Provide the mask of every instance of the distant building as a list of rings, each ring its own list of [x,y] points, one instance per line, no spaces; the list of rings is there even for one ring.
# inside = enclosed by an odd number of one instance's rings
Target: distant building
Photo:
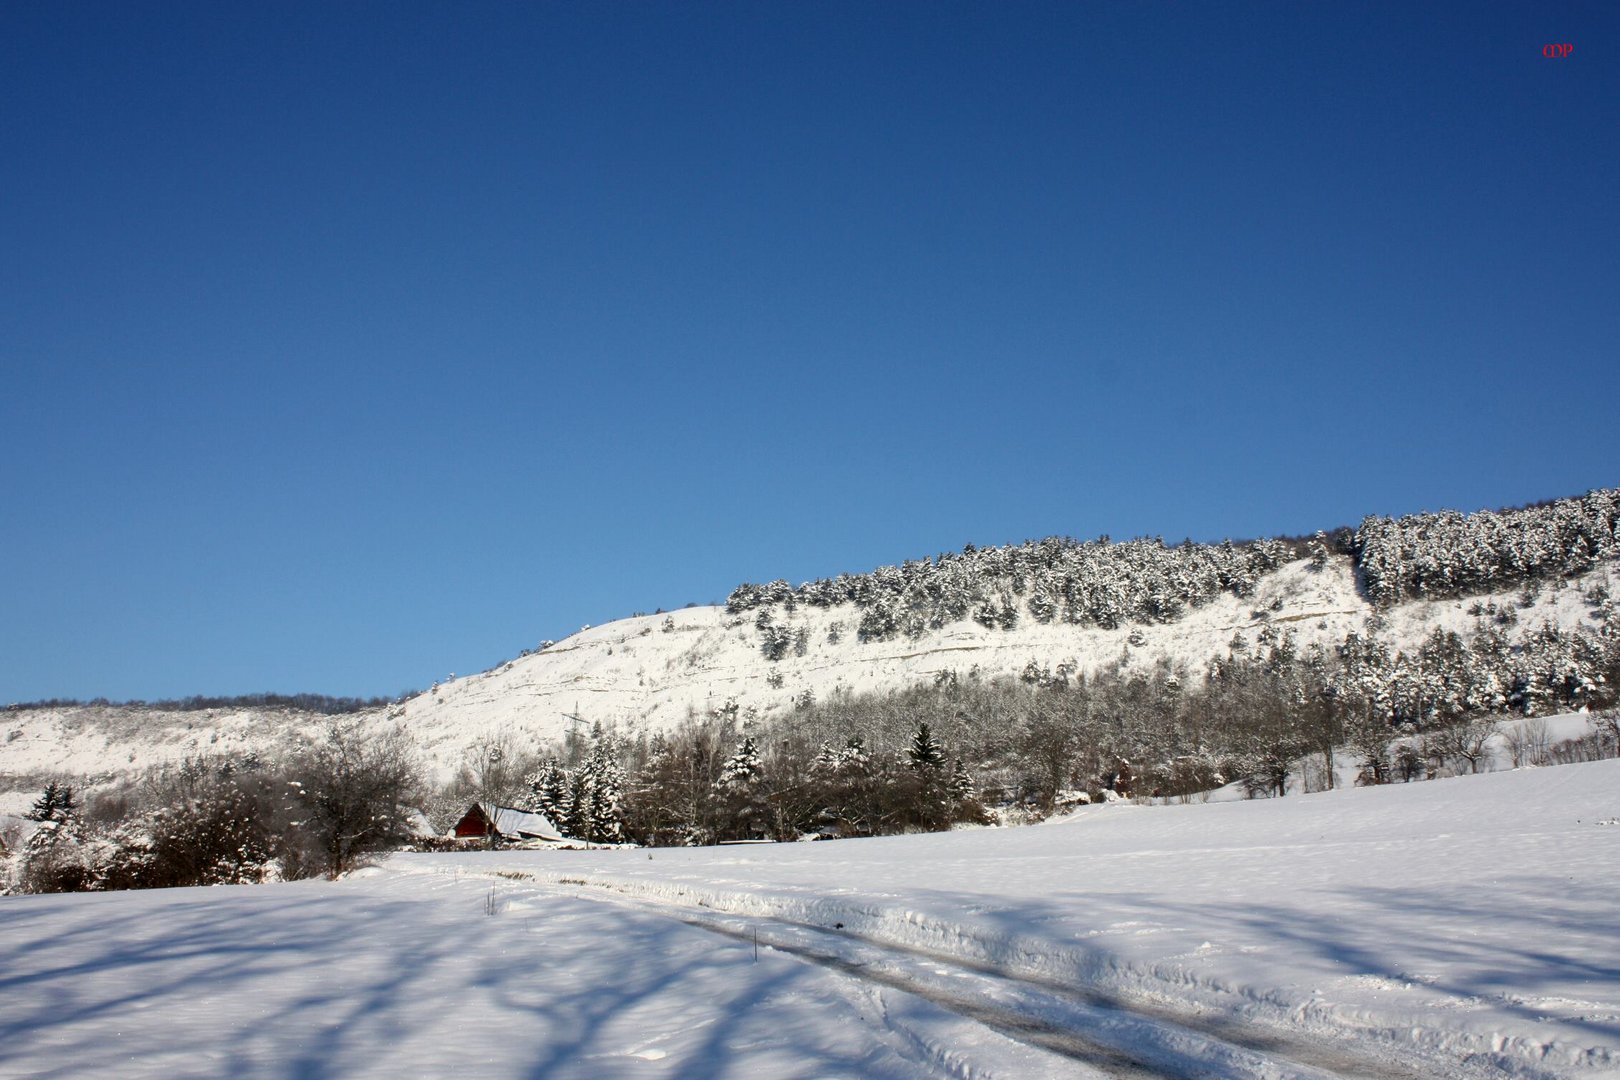
[[[452,829],[452,835],[458,839],[487,839],[493,837],[512,842],[531,839],[558,841],[565,839],[552,821],[542,814],[482,803],[474,803]]]

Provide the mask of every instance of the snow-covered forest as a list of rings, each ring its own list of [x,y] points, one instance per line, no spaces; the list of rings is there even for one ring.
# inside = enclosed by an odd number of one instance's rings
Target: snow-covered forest
[[[825,608],[851,603],[862,611],[855,632],[861,642],[913,636],[971,617],[985,627],[1015,628],[1021,619],[1109,629],[1133,623],[1168,623],[1224,593],[1247,597],[1260,577],[1300,554],[1324,561],[1333,547],[1354,555],[1370,600],[1384,608],[1406,599],[1473,595],[1513,585],[1576,575],[1620,554],[1620,490],[1606,489],[1519,510],[1424,513],[1395,518],[1369,516],[1353,534],[1339,529],[1333,539],[1321,531],[1305,542],[1275,538],[1241,543],[1165,545],[1161,537],[1112,543],[1105,537],[1085,543],[1062,536],[1010,545],[965,550],[791,586],[787,581],[739,585],[726,600],[729,613],[754,611],[766,657],[777,660],[796,644],[792,630],[776,621],[776,610],[790,615],[799,604]]]
[[[1384,608],[1405,599],[1468,596],[1523,582],[1543,581],[1585,573],[1599,562],[1620,557],[1620,489],[1602,489],[1581,496],[1517,510],[1463,514],[1454,512],[1426,513],[1397,518],[1367,517],[1355,534],[1355,550],[1370,600]]]
[[[861,641],[885,641],[897,635],[914,636],[970,617],[986,627],[1015,628],[1021,618],[1111,629],[1132,622],[1169,622],[1223,593],[1246,597],[1257,579],[1292,556],[1289,547],[1276,539],[1243,544],[1165,546],[1159,539],[1112,543],[1105,537],[1088,542],[1057,537],[1015,545],[978,548],[882,567],[865,574],[845,574],[790,587],[786,581],[741,585],[728,596],[727,612],[761,611],[756,623],[764,635],[766,654],[787,643],[769,615],[774,607],[790,613],[800,604],[822,607],[855,604],[862,612],[856,633]]]
[[[1568,710],[1590,710],[1595,718],[1590,738],[1558,748],[1532,738],[1514,750],[1515,764],[1598,759],[1620,753],[1620,714],[1612,709],[1620,682],[1620,618],[1606,598],[1591,598],[1606,614],[1598,632],[1541,625],[1514,636],[1485,611],[1470,634],[1437,629],[1414,650],[1395,649],[1375,633],[1348,635],[1336,648],[1300,647],[1292,630],[1265,627],[1251,642],[1239,634],[1202,676],[1170,667],[1117,665],[1091,676],[1031,663],[1019,678],[982,678],[976,671],[944,673],[931,684],[887,692],[804,698],[790,713],[764,718],[742,716],[733,704],[670,731],[632,737],[601,728],[565,741],[536,769],[487,767],[523,753],[509,746],[477,753],[448,807],[476,795],[536,809],[597,840],[686,845],[752,837],[790,839],[819,830],[834,835],[867,835],[937,828],[1009,814],[1032,820],[1072,802],[1137,795],[1185,799],[1235,781],[1250,798],[1332,788],[1348,763],[1356,786],[1403,782],[1478,770],[1504,713],[1531,718]]]

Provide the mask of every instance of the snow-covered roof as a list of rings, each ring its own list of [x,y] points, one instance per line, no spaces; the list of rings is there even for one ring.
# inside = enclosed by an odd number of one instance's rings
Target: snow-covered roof
[[[503,836],[516,836],[552,840],[564,839],[559,830],[545,815],[511,808],[481,804],[486,817],[494,821],[496,832]]]

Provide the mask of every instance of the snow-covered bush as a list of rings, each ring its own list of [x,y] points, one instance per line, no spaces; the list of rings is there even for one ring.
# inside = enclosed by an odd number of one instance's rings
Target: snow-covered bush
[[[15,860],[12,889],[31,892],[86,891],[247,883],[307,875],[304,838],[285,815],[281,773],[257,758],[194,757],[150,771],[137,782],[92,798],[86,810],[60,800],[61,787],[50,785],[35,806],[45,813],[37,831]]]

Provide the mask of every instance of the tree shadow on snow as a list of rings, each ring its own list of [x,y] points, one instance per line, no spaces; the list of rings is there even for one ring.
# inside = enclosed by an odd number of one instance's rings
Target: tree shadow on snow
[[[1336,978],[1371,977],[1404,987],[1416,983],[1444,1009],[1466,1009],[1481,1003],[1547,1029],[1549,1036],[1585,1044],[1620,1045],[1620,1025],[1607,1005],[1599,1016],[1558,1015],[1555,1003],[1572,996],[1614,1003],[1620,996],[1620,953],[1613,948],[1614,897],[1599,888],[1571,884],[1553,894],[1544,878],[1527,875],[1521,882],[1504,874],[1493,891],[1465,885],[1441,889],[1367,885],[1346,889],[1313,889],[1304,882],[1288,903],[1259,903],[1071,890],[1056,902],[931,893],[921,908],[945,917],[955,907],[972,929],[981,929],[986,963],[1014,969],[1044,968],[1080,989],[1094,981],[1108,985],[1113,972],[1134,969],[1174,983],[1199,979],[1200,963],[1183,956],[1135,961],[1108,945],[1109,934],[1172,932],[1211,943],[1217,958],[1228,943],[1264,949],[1256,956],[1277,955],[1280,979],[1311,979],[1310,986],[1281,986],[1263,977],[1247,989],[1229,987],[1248,997],[1295,1005],[1310,999],[1313,989]],[[1537,897],[1534,908],[1526,907],[1525,896]],[[1050,952],[1040,956],[1043,938]]]
[[[0,1074],[17,1067],[31,1075],[279,1076],[304,1080],[413,1072],[419,1051],[428,1072],[447,1067],[470,1075],[719,1077],[738,1074],[739,1049],[764,1045],[772,1060],[802,1063],[806,1075],[916,1075],[855,1039],[832,1045],[814,1031],[762,1022],[759,1003],[801,991],[826,999],[826,987],[801,986],[825,975],[809,965],[776,957],[768,967],[754,967],[745,946],[691,927],[674,920],[560,897],[544,904],[574,904],[552,925],[553,908],[485,915],[486,883],[471,881],[396,896],[372,888],[321,884],[146,892],[54,900],[0,930]],[[666,1032],[633,1029],[638,1008],[658,1020]]]

